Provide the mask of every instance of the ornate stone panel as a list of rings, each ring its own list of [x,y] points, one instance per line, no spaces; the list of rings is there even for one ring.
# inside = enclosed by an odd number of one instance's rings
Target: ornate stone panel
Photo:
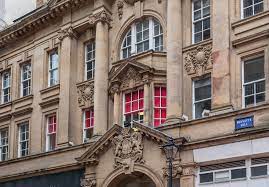
[[[134,68],[133,67],[129,67],[126,72],[126,73],[122,78],[121,83],[122,81],[121,86],[121,90],[133,88],[139,85],[142,81],[142,77],[140,73]]]
[[[175,178],[182,174],[183,169],[182,168],[182,167],[177,164],[173,164],[172,173],[173,178]],[[167,167],[165,168],[163,168],[163,173],[164,177],[168,177],[169,175],[169,168]]]
[[[79,105],[80,107],[85,106],[89,107],[94,105],[94,83],[93,81],[91,82],[86,82],[77,86],[78,100]]]
[[[123,15],[123,10],[124,4],[122,0],[120,0],[117,2],[118,14],[120,20],[121,20]]]
[[[85,178],[81,179],[81,181],[80,186],[83,187],[95,187],[96,185],[96,179],[94,178]]]
[[[184,55],[184,67],[187,72],[189,75],[194,74],[200,76],[204,74],[206,70],[208,70],[212,68],[212,45],[210,44],[208,44],[203,46],[203,45],[196,47],[196,48],[189,51]]]
[[[122,132],[112,140],[114,147],[114,152],[115,160],[114,167],[117,168],[122,168],[127,172],[125,173],[129,173],[133,172],[133,168],[135,163],[139,163],[142,164],[144,163],[143,156],[143,138],[142,133],[137,130],[135,130],[131,128],[123,128]]]

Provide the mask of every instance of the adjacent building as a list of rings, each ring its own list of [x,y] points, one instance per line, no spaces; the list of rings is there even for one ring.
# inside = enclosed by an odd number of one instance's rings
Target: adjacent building
[[[1,73],[0,138],[0,186],[7,187],[23,186],[84,187],[144,186],[149,187],[167,187],[168,171],[168,162],[162,146],[172,138],[179,148],[173,162],[173,185],[179,187],[265,187],[269,186],[269,69],[269,0],[93,0],[53,0],[47,1],[37,0],[37,9],[15,21],[13,25],[0,32],[0,69]]]
[[[0,30],[2,30],[6,25],[5,20],[4,22],[5,13],[6,9],[5,11],[5,0],[0,0]]]

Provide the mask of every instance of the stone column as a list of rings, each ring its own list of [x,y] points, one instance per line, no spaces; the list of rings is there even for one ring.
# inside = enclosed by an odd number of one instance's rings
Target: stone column
[[[72,64],[76,62],[72,60],[72,53],[75,53],[76,45],[76,35],[71,26],[66,28],[61,30],[58,37],[61,42],[60,57],[60,67],[59,71],[60,75],[60,87],[61,87],[59,107],[59,115],[57,116],[59,124],[58,123],[57,132],[57,144],[59,148],[68,146],[69,138],[70,118],[71,114],[70,105],[71,96],[71,92],[74,91],[72,88],[73,83],[76,76],[70,76],[71,74],[72,68]]]
[[[150,84],[149,75],[145,74],[143,77],[144,87],[144,118],[143,120],[144,124],[148,125],[150,122],[150,100],[151,102],[150,97],[151,99],[150,94]]]
[[[94,135],[101,135],[105,133],[108,127],[108,83],[109,61],[109,50],[108,52],[109,42],[108,38],[109,30],[109,25],[108,23],[110,19],[107,12],[104,10],[96,14],[95,14],[93,18],[96,24],[96,36],[95,40],[96,42],[96,50],[95,67],[94,90],[94,114],[95,122]]]
[[[230,32],[229,9],[229,1],[215,1],[212,5],[212,9],[213,13],[212,18],[212,36],[213,40],[212,55],[213,62],[212,85],[212,113],[221,113],[226,111],[230,111],[232,108],[231,104],[230,83],[230,51],[229,53],[230,45],[230,37],[229,32]]]
[[[111,90],[110,91],[113,96],[114,103],[113,104],[113,124],[118,124],[119,126],[120,120],[119,122],[120,112],[120,93],[119,84],[115,83],[111,88]]]
[[[167,117],[168,121],[175,120],[179,119],[182,115],[182,78],[183,74],[182,71],[183,64],[182,51],[182,33],[181,0],[169,0],[167,10]]]

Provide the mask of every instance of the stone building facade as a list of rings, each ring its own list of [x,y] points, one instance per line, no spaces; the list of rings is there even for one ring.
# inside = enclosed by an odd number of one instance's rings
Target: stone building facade
[[[163,187],[167,186],[167,159],[161,147],[172,137],[180,149],[173,162],[173,186],[190,187],[243,187],[267,187],[269,183],[269,115],[269,92],[269,0],[51,0],[47,1],[37,0],[37,9],[19,19],[11,26],[0,32],[0,62],[1,80],[0,131],[0,186],[45,186],[56,187],[74,186],[93,187],[134,186]]]

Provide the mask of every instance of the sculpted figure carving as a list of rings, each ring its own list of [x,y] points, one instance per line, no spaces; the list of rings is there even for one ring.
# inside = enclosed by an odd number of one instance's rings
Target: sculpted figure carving
[[[142,134],[138,131],[136,131],[130,128],[124,128],[121,134],[117,136],[114,137],[113,142],[114,146],[115,164],[114,163],[115,168],[122,167],[132,172],[132,170],[134,163],[144,163],[143,156],[143,155]]]

